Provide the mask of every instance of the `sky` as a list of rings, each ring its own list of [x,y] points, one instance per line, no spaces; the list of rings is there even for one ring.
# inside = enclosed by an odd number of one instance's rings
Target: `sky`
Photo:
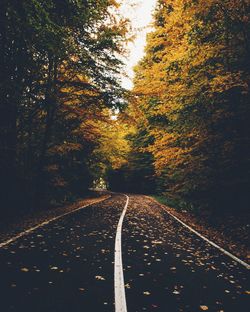
[[[124,0],[119,2],[122,3],[120,8],[121,14],[125,17],[131,20],[132,28],[136,30],[136,37],[133,43],[131,41],[128,45],[129,56],[125,59],[126,73],[130,78],[123,77],[122,82],[123,87],[130,90],[133,86],[132,78],[133,80],[133,68],[144,55],[144,50],[146,43],[146,35],[150,30],[150,25],[152,21],[152,16],[153,10],[156,4],[156,0]]]

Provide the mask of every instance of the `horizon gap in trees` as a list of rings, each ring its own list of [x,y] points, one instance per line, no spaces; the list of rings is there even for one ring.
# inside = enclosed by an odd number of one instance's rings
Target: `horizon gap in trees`
[[[95,181],[104,181],[112,190],[139,193],[164,195],[173,206],[194,211],[210,211],[219,213],[246,211],[249,199],[250,143],[249,81],[250,77],[249,22],[250,5],[248,1],[218,0],[203,1],[199,0],[158,0],[153,16],[152,30],[148,33],[145,54],[135,68],[134,88],[129,92],[121,87],[124,68],[123,59],[127,44],[131,38],[130,21],[120,15],[117,1],[96,1],[94,7],[92,1],[41,1],[37,0],[13,1],[3,1],[0,23],[1,65],[0,148],[1,189],[2,215],[10,214],[76,200],[86,194]]]

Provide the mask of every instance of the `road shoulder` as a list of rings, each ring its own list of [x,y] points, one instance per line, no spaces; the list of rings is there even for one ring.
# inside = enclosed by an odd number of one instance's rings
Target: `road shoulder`
[[[173,208],[163,204],[159,202],[153,197],[147,196],[149,198],[163,209],[176,217],[199,233],[218,245],[244,261],[249,264],[250,260],[250,251],[248,247],[240,243],[235,241],[230,237],[220,230],[210,226],[206,223],[198,219],[198,217],[186,211],[184,212],[180,212]]]
[[[81,199],[73,203],[66,205],[54,208],[47,209],[42,211],[36,211],[14,218],[14,221],[0,222],[0,244],[8,240],[22,232],[28,231],[31,228],[33,228],[45,222],[50,222],[50,220],[75,211],[82,207],[87,206],[94,204],[97,200],[100,201],[104,200],[110,197],[110,195],[98,195],[94,197],[92,196],[87,198]]]

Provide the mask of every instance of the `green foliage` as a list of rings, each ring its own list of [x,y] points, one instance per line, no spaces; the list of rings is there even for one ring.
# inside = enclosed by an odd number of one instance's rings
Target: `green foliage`
[[[2,189],[4,205],[14,206],[19,202],[26,206],[34,206],[37,201],[41,204],[51,200],[64,200],[68,197],[81,194],[89,187],[94,178],[92,172],[96,152],[99,148],[99,154],[104,153],[100,151],[101,142],[106,136],[106,128],[101,129],[102,125],[110,123],[110,114],[108,110],[123,106],[122,98],[124,92],[120,85],[120,74],[122,70],[121,56],[127,37],[127,21],[118,16],[116,2],[112,0],[99,1],[85,0],[74,1],[68,0],[59,1],[53,0],[34,0],[14,1],[4,0],[1,6],[2,17],[0,22],[1,60],[0,68],[2,76],[0,88],[2,92],[0,110],[1,126],[0,130],[1,152],[0,162]],[[12,193],[16,193],[16,202]]]
[[[190,209],[208,207],[217,211],[225,209],[246,209],[249,185],[250,153],[249,126],[250,122],[249,97],[250,70],[249,63],[249,3],[242,1],[220,0],[198,1],[175,0],[168,2],[160,0],[156,9],[154,31],[148,35],[146,55],[136,68],[135,86],[133,91],[137,101],[130,102],[139,112],[141,122],[137,134],[146,131],[150,140],[143,147],[144,156],[150,153],[154,167],[151,177],[155,179],[157,191],[182,207]],[[137,149],[141,147],[140,141],[135,143]]]
[[[148,36],[145,56],[137,66],[135,72],[134,87],[128,109],[124,110],[124,100],[128,96],[120,86],[121,58],[127,38],[128,22],[119,17],[116,10],[118,5],[114,0],[97,1],[89,0],[70,1],[41,0],[4,0],[1,7],[0,30],[0,69],[1,75],[0,136],[1,146],[0,161],[2,192],[4,196],[3,206],[14,206],[21,202],[26,206],[34,206],[35,202],[43,203],[78,196],[88,188],[93,180],[106,177],[113,189],[147,193],[158,192],[182,208],[195,209],[209,207],[217,210],[242,207],[246,208],[249,187],[250,151],[249,128],[250,122],[249,101],[250,68],[249,57],[249,3],[245,1],[223,0],[159,0],[155,15],[154,30]],[[122,111],[116,120],[111,119],[111,110]]]

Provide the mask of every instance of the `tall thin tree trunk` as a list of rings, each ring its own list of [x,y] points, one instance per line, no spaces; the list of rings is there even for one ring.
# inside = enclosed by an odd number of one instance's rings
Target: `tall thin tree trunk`
[[[13,194],[15,193],[18,186],[17,180],[16,161],[17,137],[17,114],[18,104],[20,101],[22,90],[22,82],[20,77],[23,71],[19,73],[18,54],[20,53],[16,48],[14,39],[8,38],[6,28],[8,26],[6,14],[7,6],[7,2],[4,2],[1,8],[0,25],[0,44],[1,48],[0,55],[0,64],[1,82],[0,87],[1,91],[0,98],[0,178],[1,186],[0,190],[1,194],[1,206],[5,208],[10,207],[15,203]]]
[[[46,161],[46,155],[49,145],[50,140],[52,135],[52,130],[54,122],[54,119],[56,111],[56,93],[57,85],[56,87],[57,71],[57,62],[54,56],[49,55],[48,58],[49,63],[48,68],[48,76],[46,92],[45,97],[45,102],[46,114],[44,134],[43,136],[40,155],[38,167],[38,172],[37,195],[37,200],[42,204],[46,196],[45,191],[46,193],[46,186],[47,180],[45,171]]]

